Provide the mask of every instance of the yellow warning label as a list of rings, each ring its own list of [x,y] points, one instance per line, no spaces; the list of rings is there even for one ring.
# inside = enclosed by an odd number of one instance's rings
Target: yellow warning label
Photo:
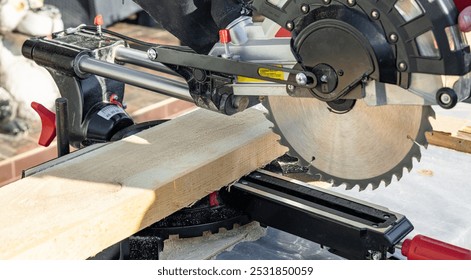
[[[266,68],[259,68],[258,70],[258,74],[263,77],[279,80],[285,80],[285,72],[278,70],[274,70]],[[264,83],[269,81],[259,80],[261,79],[259,79],[242,76],[238,76],[237,78],[239,83]],[[281,65],[278,66],[281,67]]]
[[[258,74],[263,77],[280,80],[284,80],[284,72],[282,71],[275,70],[264,68],[259,68],[258,70]]]

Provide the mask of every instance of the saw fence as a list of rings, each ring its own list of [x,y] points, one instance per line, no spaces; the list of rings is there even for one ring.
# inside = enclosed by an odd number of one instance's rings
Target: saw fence
[[[278,144],[278,137],[269,130],[270,124],[259,110],[251,110],[229,117],[202,110],[191,113],[115,143],[110,144],[57,165],[0,189],[0,259],[85,259],[114,244],[216,190],[235,181],[244,175],[266,164],[285,153],[286,149]]]

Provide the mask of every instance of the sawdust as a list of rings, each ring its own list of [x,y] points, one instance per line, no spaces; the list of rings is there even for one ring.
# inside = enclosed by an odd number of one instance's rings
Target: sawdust
[[[244,241],[254,241],[266,235],[266,229],[261,227],[257,222],[254,222],[228,231],[222,230],[216,234],[204,234],[203,236],[199,237],[183,239],[176,239],[174,238],[164,241],[164,249],[160,256],[160,260],[184,260],[213,259],[220,253],[227,250],[230,250],[237,244]]]
[[[426,169],[421,169],[417,171],[417,173],[423,176],[430,177],[434,176],[434,172],[432,170]]]

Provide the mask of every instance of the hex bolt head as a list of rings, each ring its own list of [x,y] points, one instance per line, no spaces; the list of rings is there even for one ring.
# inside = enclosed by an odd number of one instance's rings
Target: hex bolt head
[[[309,13],[310,9],[309,5],[305,4],[304,3],[301,7],[301,11],[306,14]]]
[[[158,57],[158,53],[157,52],[154,48],[151,48],[147,50],[147,55],[149,59],[154,60]]]
[[[372,10],[371,13],[371,17],[376,20],[379,19],[380,15],[379,11],[377,10]]]

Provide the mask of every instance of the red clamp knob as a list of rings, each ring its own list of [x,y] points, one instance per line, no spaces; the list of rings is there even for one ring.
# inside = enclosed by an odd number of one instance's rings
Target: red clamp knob
[[[411,239],[407,239],[403,242],[402,246],[401,253],[405,256],[410,260],[471,260],[471,251],[467,249],[462,248],[437,240],[422,235],[418,235]]]
[[[55,114],[42,105],[33,101],[30,106],[37,112],[41,119],[42,128],[38,144],[47,147],[49,146],[56,136],[56,118]]]
[[[219,31],[219,36],[221,45],[222,44],[227,44],[231,42],[231,40],[230,31],[227,29],[223,29]]]
[[[99,14],[95,16],[94,21],[94,25],[96,26],[100,26],[104,24],[103,16],[100,14]]]

